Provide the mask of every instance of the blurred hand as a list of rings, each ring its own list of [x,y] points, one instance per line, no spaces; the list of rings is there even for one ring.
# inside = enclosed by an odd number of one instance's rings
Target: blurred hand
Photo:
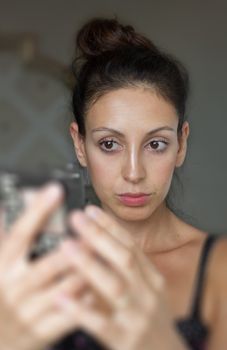
[[[76,242],[67,247],[66,255],[70,254],[76,268],[85,278],[95,293],[99,294],[105,304],[108,304],[109,308],[103,308],[93,304],[87,305],[80,303],[75,306],[75,302],[69,303],[67,308],[76,309],[78,324],[98,339],[111,350],[122,350],[179,349],[187,349],[175,330],[172,318],[165,299],[165,286],[164,279],[145,255],[135,244],[129,234],[116,222],[102,210],[94,206],[86,207],[85,212],[76,212],[71,217],[72,227],[81,235],[81,243]]]
[[[64,300],[65,296],[69,297],[80,293],[85,287],[83,280],[72,268],[72,261],[63,254],[62,249],[67,242],[62,243],[59,248],[43,257],[31,262],[27,258],[31,244],[49,217],[60,204],[63,199],[63,191],[59,185],[55,184],[50,184],[39,191],[31,205],[15,224],[11,228],[10,232],[5,233],[0,226],[0,340],[0,350],[36,350],[45,348],[62,337],[66,333],[75,328],[76,322],[76,316],[69,310],[59,307],[59,300]]]

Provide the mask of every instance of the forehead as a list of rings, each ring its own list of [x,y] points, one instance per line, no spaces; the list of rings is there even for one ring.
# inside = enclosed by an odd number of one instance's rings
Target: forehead
[[[163,124],[173,127],[177,127],[178,121],[177,113],[175,107],[152,89],[142,88],[123,88],[109,92],[100,97],[90,108],[87,113],[86,122],[87,127],[97,127],[101,126],[125,129],[142,126],[156,127],[163,126]]]

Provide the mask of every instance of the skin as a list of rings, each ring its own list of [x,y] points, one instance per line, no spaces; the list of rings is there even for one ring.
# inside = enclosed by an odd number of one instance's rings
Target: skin
[[[80,136],[76,122],[72,123],[70,129],[77,156],[82,166],[87,167],[95,190],[100,200],[103,210],[88,206],[84,213],[80,212],[72,215],[71,226],[80,233],[83,244],[78,245],[71,255],[75,265],[94,290],[101,294],[103,300],[110,306],[111,312],[106,313],[95,303],[96,297],[93,293],[93,301],[96,307],[84,309],[77,305],[77,310],[82,326],[96,336],[106,345],[113,349],[148,349],[152,348],[167,349],[186,349],[186,345],[173,327],[173,321],[189,315],[200,254],[207,233],[197,229],[179,219],[165,206],[165,199],[170,187],[174,169],[182,165],[186,156],[187,144],[189,133],[189,124],[184,122],[180,136],[177,132],[178,120],[177,112],[172,104],[157,94],[154,90],[138,87],[112,91],[99,98],[89,109],[85,119],[86,137]],[[209,349],[224,349],[221,344],[226,343],[226,337],[223,330],[224,316],[220,316],[214,301],[221,292],[213,287],[221,285],[217,276],[214,285],[214,277],[225,259],[226,242],[220,241],[215,247],[208,270],[202,308],[202,321],[213,329],[209,342]],[[118,195],[127,192],[142,192],[151,194],[145,205],[133,207],[122,204]],[[124,294],[131,295],[130,308],[119,309],[116,302]],[[226,282],[218,299],[224,303],[227,287]],[[158,141],[158,149],[165,149],[158,153],[154,141]],[[102,260],[97,260],[97,255],[101,256]],[[114,322],[112,314],[117,315]],[[147,132],[162,129],[149,134]]]
[[[82,165],[88,167],[95,189],[99,196],[103,209],[92,206],[86,207],[84,211],[75,211],[69,218],[69,225],[81,236],[79,241],[67,240],[56,250],[32,263],[26,259],[31,244],[49,217],[63,201],[63,190],[54,183],[41,189],[33,202],[7,234],[0,224],[0,348],[6,350],[39,350],[44,349],[78,327],[82,327],[96,337],[108,348],[112,350],[188,349],[173,325],[174,320],[189,315],[192,294],[200,253],[206,234],[183,222],[166,208],[164,201],[170,185],[174,168],[182,165],[185,158],[189,131],[188,122],[183,125],[181,137],[177,134],[177,114],[171,103],[158,96],[153,90],[139,88],[117,90],[103,96],[90,108],[86,117],[86,138],[80,136],[76,122],[71,124],[71,131],[77,155]],[[227,283],[223,278],[226,261],[227,243],[221,239],[216,245],[209,262],[202,308],[202,321],[211,327],[208,350],[226,349],[226,305]],[[121,204],[115,194],[134,190],[152,193],[145,205],[131,208]],[[107,136],[117,142],[117,152],[111,155],[100,150],[100,141]],[[157,154],[150,145],[152,140],[168,140],[169,146],[165,152]],[[166,125],[174,130],[157,131],[148,137],[147,132]],[[94,129],[114,127],[115,131],[94,133]],[[122,301],[126,295],[127,303]],[[116,134],[116,128],[122,135]]]
[[[71,259],[64,257],[63,249],[67,241],[55,251],[40,259],[32,263],[28,261],[27,257],[31,243],[35,238],[49,216],[53,213],[63,200],[63,190],[56,184],[50,184],[41,189],[32,203],[7,233],[1,227],[0,234],[0,347],[3,350],[40,350],[45,348],[62,337],[66,333],[74,329],[77,324],[74,316],[67,309],[59,308],[59,299],[62,303],[65,294],[71,296],[76,295],[79,300],[84,284],[79,275],[75,273]]]

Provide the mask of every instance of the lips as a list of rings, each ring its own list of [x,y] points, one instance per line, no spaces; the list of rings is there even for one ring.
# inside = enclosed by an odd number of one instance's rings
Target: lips
[[[142,193],[122,193],[124,194],[120,194],[120,196],[125,196],[135,198],[143,196],[147,196],[150,194]]]
[[[145,205],[148,201],[150,196],[150,194],[142,193],[125,193],[118,195],[120,202],[127,206],[141,206]]]

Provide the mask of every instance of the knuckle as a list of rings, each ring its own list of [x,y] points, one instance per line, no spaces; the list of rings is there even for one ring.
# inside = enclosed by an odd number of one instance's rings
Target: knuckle
[[[23,284],[18,277],[19,276],[13,276],[13,278],[9,272],[8,276],[1,276],[0,291],[0,298],[1,302],[5,309],[14,314],[17,309],[20,302],[21,296],[21,292],[23,289]]]
[[[150,325],[149,322],[146,317],[143,316],[145,315],[139,315],[133,323],[132,331],[132,335],[130,338],[129,344],[130,346],[129,348],[133,350],[141,349],[141,346],[142,348],[144,341],[145,336],[146,338],[147,333],[150,329]]]
[[[136,341],[134,343],[135,347],[134,348],[135,350],[141,348],[142,344],[144,343],[144,339],[146,339],[149,331],[150,331],[150,327],[149,320],[148,320],[145,318],[144,318],[139,322],[136,336]]]
[[[158,304],[158,298],[155,293],[145,293],[142,299],[140,304],[143,310],[142,315],[148,319],[150,319],[151,316],[155,314],[155,311]]]
[[[48,337],[47,337],[45,332],[42,327],[36,326],[32,328],[31,332],[34,339],[36,343],[37,343],[41,345],[43,344],[43,345],[47,343]]]
[[[159,293],[163,293],[165,291],[166,287],[166,281],[164,277],[160,274],[157,276],[156,289]]]
[[[133,251],[129,251],[126,253],[125,254],[123,258],[123,266],[128,269],[130,269],[130,270],[134,268],[135,262],[135,255]]]
[[[38,275],[43,276],[51,276],[52,274],[56,275],[64,271],[65,268],[69,266],[69,259],[62,259],[62,255],[61,255],[57,252],[51,252],[50,254],[43,259],[43,261],[38,262],[37,268],[38,270]]]
[[[21,331],[25,332],[30,336],[28,337],[32,338],[35,344],[39,344],[40,349],[41,348],[47,344],[48,338],[48,330],[47,328],[42,326],[40,328],[40,323],[33,322],[29,315],[22,310],[18,316],[18,320],[20,321],[20,325]]]
[[[1,299],[3,302],[5,306],[9,311],[13,310],[17,308],[17,301],[16,294],[13,289],[3,289],[2,287],[1,292]]]
[[[148,327],[149,321],[149,320],[146,314],[142,317],[138,318],[136,327],[137,329],[138,334],[143,335],[144,335],[144,334]]]
[[[96,334],[102,338],[105,333],[106,335],[110,333],[110,323],[105,319],[101,319],[97,322],[96,322],[95,326],[95,330]]]
[[[153,295],[146,304],[146,307],[145,314],[148,319],[155,314],[156,310],[158,311],[158,300],[157,296]]]
[[[118,282],[112,282],[112,291],[113,295],[117,298],[123,295],[121,294],[124,294],[125,290],[124,286]]]
[[[16,312],[16,318],[18,322],[24,330],[28,331],[29,333],[32,329],[32,323],[28,313],[21,307]]]
[[[103,237],[104,236],[103,233],[103,229],[101,227],[97,227],[95,228],[96,234],[98,237],[99,238]]]

